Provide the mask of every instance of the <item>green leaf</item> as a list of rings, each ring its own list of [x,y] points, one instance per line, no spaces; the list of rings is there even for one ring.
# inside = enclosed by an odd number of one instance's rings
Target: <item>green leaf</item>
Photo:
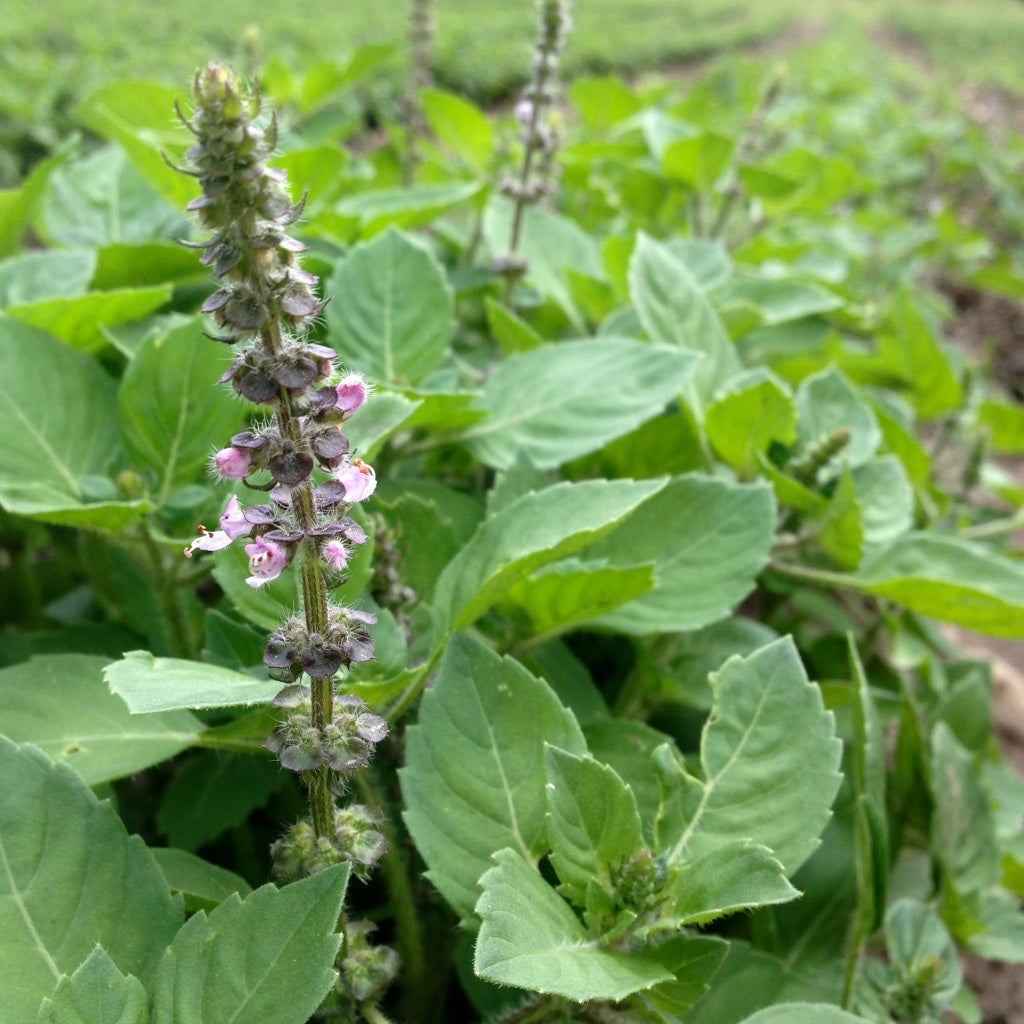
[[[715,290],[714,296],[716,303],[725,306],[741,304],[755,308],[761,325],[774,326],[834,310],[843,305],[843,300],[833,292],[819,285],[809,282],[786,279],[767,279],[747,277],[731,277],[720,287]]]
[[[503,610],[526,623],[535,636],[552,636],[569,630],[651,590],[654,584],[653,566],[647,565],[624,569],[569,559],[542,568],[538,573],[520,580],[506,589],[500,603]]]
[[[420,89],[418,99],[433,136],[449,149],[477,175],[487,175],[494,148],[493,130],[487,116],[477,107],[465,99],[453,93],[435,89]]]
[[[698,135],[673,141],[665,148],[660,158],[663,171],[670,180],[683,182],[698,192],[710,189],[727,168],[732,158],[736,143],[731,137],[712,131],[703,131]]]
[[[913,489],[901,462],[894,454],[874,458],[854,469],[851,474],[859,508],[865,546],[874,547],[889,543],[910,530],[913,524],[915,502]]]
[[[107,146],[57,169],[52,176],[49,190],[38,221],[38,230],[50,243],[71,247],[93,247],[115,242],[143,243],[159,237],[168,240],[185,229],[185,221],[180,207],[169,205],[161,199],[129,163],[124,151],[116,146]],[[198,190],[193,180],[178,174],[192,195]]]
[[[832,367],[804,379],[799,386],[796,397],[798,417],[797,429],[798,439],[805,448],[840,430],[848,430],[850,441],[830,462],[826,468],[834,476],[838,465],[844,462],[852,468],[867,462],[874,454],[881,440],[881,432],[874,413],[845,377],[836,368]]]
[[[717,389],[742,368],[732,343],[705,293],[687,269],[666,246],[641,233],[638,238],[629,269],[630,293],[644,329],[652,340],[703,353],[704,358],[695,371],[694,382],[697,394],[702,401],[708,401]]]
[[[901,604],[913,611],[998,636],[1024,637],[1024,571],[1015,563],[991,553],[984,548],[955,538],[921,533],[908,533],[874,555],[855,575],[834,577],[840,586],[848,586]]]
[[[86,352],[97,352],[109,343],[101,328],[142,319],[162,306],[171,298],[172,290],[171,285],[159,285],[151,288],[121,289],[104,292],[91,292],[79,296],[51,298],[8,307],[6,314],[13,319],[49,332],[73,348]]]
[[[574,913],[518,851],[506,848],[494,854],[495,865],[479,879],[484,891],[476,907],[482,923],[476,946],[474,965],[476,973],[490,982],[561,996],[579,1002],[594,1000],[620,1000],[635,992],[672,979],[672,974],[656,960],[639,953],[625,953],[601,949],[588,938]]]
[[[978,423],[985,428],[994,451],[1003,454],[1024,454],[1024,409],[1017,403],[1003,402],[992,399],[985,399],[979,403],[976,413]]]
[[[865,1018],[848,1013],[833,1005],[814,1003],[784,1003],[762,1010],[743,1020],[741,1024],[871,1024]]]
[[[848,468],[844,465],[828,503],[823,508],[817,520],[819,544],[837,566],[846,569],[855,569],[860,563],[863,551],[863,532],[861,510],[852,476]]]
[[[102,947],[98,945],[70,977],[64,975],[51,996],[44,999],[39,1009],[37,1024],[145,1024],[148,1018],[148,1002],[144,987],[136,977],[123,975]]]
[[[544,748],[547,743],[573,754],[585,754],[585,743],[572,714],[563,707],[548,686],[511,659],[500,657],[478,642],[460,635],[452,638],[433,685],[424,694],[417,724],[407,732],[406,764],[400,773],[406,824],[428,868],[428,877],[459,915],[469,919],[478,895],[477,883],[495,851],[510,846],[534,865],[547,848]]]
[[[769,849],[748,839],[742,839],[723,844],[691,860],[685,859],[674,867],[672,878],[665,891],[663,917],[649,931],[674,930],[686,924],[703,924],[739,910],[787,902],[801,895],[785,878],[783,867]]]
[[[611,894],[614,888],[610,872],[644,845],[636,802],[631,790],[613,770],[588,756],[577,756],[548,745],[544,750],[547,775],[548,832],[552,851],[550,860],[561,883],[561,893],[578,906],[585,906],[588,886],[594,881]]]
[[[437,260],[418,242],[394,228],[380,236],[353,249],[332,276],[327,289],[333,299],[326,312],[329,340],[342,360],[384,383],[418,384],[443,358],[454,330],[453,293]]]
[[[158,504],[163,504],[173,489],[193,482],[204,472],[212,451],[225,446],[231,436],[245,425],[245,409],[214,383],[227,366],[220,348],[203,336],[197,320],[147,340],[126,369],[118,394],[119,425],[125,448],[134,459],[158,475]]]
[[[235,893],[244,898],[252,889],[244,879],[230,871],[210,863],[191,853],[173,848],[153,848],[151,851],[171,891],[182,894],[185,898],[187,911],[211,910]]]
[[[434,597],[435,620],[438,637],[471,624],[513,583],[545,564],[583,548],[604,535],[645,500],[665,486],[663,480],[638,482],[620,480],[604,481],[564,482],[537,492],[531,492],[484,521],[470,540],[443,570],[436,585]]]
[[[151,241],[137,242],[111,242],[102,246],[97,253],[96,268],[90,287],[102,291],[123,288],[139,288],[170,282],[178,282],[197,277],[205,281],[206,272],[196,258],[195,252],[179,244]]]
[[[655,757],[665,800],[658,826],[658,852],[666,851],[669,862],[695,860],[738,840],[750,839],[769,848],[790,876],[816,848],[840,782],[838,768],[841,752],[831,713],[825,710],[819,689],[808,680],[792,640],[787,637],[765,646],[747,658],[731,657],[711,679],[716,701],[701,737],[701,780],[684,772],[674,757]]]
[[[493,298],[489,296],[485,298],[488,325],[491,333],[506,355],[536,348],[544,343],[543,337],[532,328],[526,321]]]
[[[96,254],[88,250],[45,250],[23,254],[3,261],[0,265],[0,307],[21,305],[56,296],[74,296],[83,294],[88,288],[96,266]]]
[[[0,256],[7,256],[17,251],[29,226],[35,219],[49,184],[49,179],[55,168],[70,156],[75,144],[72,142],[59,148],[44,159],[38,161],[18,188],[0,190]]]
[[[0,732],[17,743],[32,742],[53,760],[66,762],[90,785],[125,777],[170,758],[196,743],[205,726],[187,711],[171,711],[140,718],[131,714],[120,699],[111,694],[103,680],[103,669],[109,658],[72,654],[36,656],[28,662],[0,670]]]
[[[700,628],[723,617],[753,589],[757,575],[767,562],[774,536],[775,512],[772,488],[764,483],[744,485],[696,474],[675,477],[610,534],[588,550],[588,558],[606,558],[611,565],[624,566],[654,562],[656,585],[650,592],[594,619],[594,625],[638,635]]]
[[[187,660],[157,657],[146,651],[129,651],[120,660],[107,666],[104,671],[104,677],[111,691],[123,699],[133,714],[140,714],[186,708],[195,709],[257,704],[271,701],[281,688],[279,683],[212,665]]]
[[[335,933],[348,879],[348,864],[332,867],[280,889],[267,884],[243,899],[234,894],[208,915],[199,911],[181,928],[160,963],[151,1024],[220,1024],[227,1021],[259,1021],[263,1024],[305,1024],[335,982],[333,965],[342,938]]]
[[[757,453],[766,453],[773,442],[789,445],[796,437],[796,414],[792,395],[787,385],[769,370],[758,368],[739,374],[717,393],[705,412],[704,426],[710,442],[720,457],[737,471],[741,479],[751,479],[758,471]]]
[[[486,418],[464,430],[460,436],[481,462],[505,470],[522,454],[540,469],[551,468],[598,449],[661,412],[665,405],[682,393],[697,361],[693,354],[623,339],[601,338],[547,344],[504,360],[488,379],[475,405],[487,412]]]
[[[54,764],[39,750],[27,745],[19,747],[0,736],[0,777],[4,778],[5,795],[0,804],[0,930],[0,1019],[6,1024],[34,1020],[42,999],[51,994],[63,975],[72,974],[100,943],[120,972],[137,976],[144,984],[150,984],[159,957],[183,919],[180,899],[173,899],[154,860],[139,838],[129,835],[107,802],[100,803],[82,780],[67,766]]]
[[[482,190],[482,183],[473,181],[423,185],[358,192],[342,199],[334,208],[334,217],[340,219],[342,227],[341,234],[348,235],[347,225],[355,226],[360,237],[370,238],[388,230],[417,228],[430,224],[446,211],[467,201]],[[329,226],[333,223],[330,215],[321,215],[319,221]]]
[[[951,999],[960,987],[962,976],[956,946],[934,908],[916,900],[904,899],[891,906],[885,916],[886,946],[891,967],[909,988],[922,986],[922,977],[928,977],[927,993],[930,999],[941,1004]]]
[[[103,477],[119,449],[115,416],[115,384],[93,360],[37,330],[0,317],[0,377],[5,383],[0,393],[0,502],[8,511],[58,524],[117,530],[148,509],[145,503],[89,499],[87,477]]]
[[[181,93],[152,82],[120,81],[104,85],[87,96],[76,108],[76,117],[87,127],[102,137],[118,142],[141,174],[176,210],[180,210],[198,193],[194,180],[169,166],[164,157],[179,165],[184,162],[184,153],[193,138],[174,116],[175,101],[187,99]]]
[[[255,758],[248,754],[219,751],[198,752],[182,764],[167,786],[156,816],[156,825],[172,846],[194,851],[229,829],[242,824],[253,810],[264,805],[282,782],[283,772],[277,760],[266,756]]]
[[[673,974],[673,979],[633,997],[642,1005],[652,1007],[670,1020],[674,1020],[701,999],[708,990],[711,981],[728,954],[729,944],[721,938],[684,933],[674,936],[647,950],[647,955],[660,963]]]

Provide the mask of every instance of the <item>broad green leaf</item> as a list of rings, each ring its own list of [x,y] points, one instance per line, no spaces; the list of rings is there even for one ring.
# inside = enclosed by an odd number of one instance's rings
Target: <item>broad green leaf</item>
[[[630,568],[605,567],[601,564],[569,559],[542,568],[539,572],[520,580],[506,589],[500,603],[505,612],[526,623],[535,636],[553,636],[571,629],[651,590],[654,585],[653,566],[647,565]]]
[[[585,326],[581,315],[572,298],[567,278],[569,270],[599,280],[604,277],[597,244],[575,221],[555,213],[527,206],[523,215],[518,255],[527,262],[526,281],[558,306],[578,331]],[[483,225],[484,236],[493,255],[499,257],[508,253],[513,219],[513,204],[506,196],[494,195],[485,209]]]
[[[41,751],[28,745],[19,747],[0,736],[0,777],[4,778],[5,795],[0,804],[0,932],[0,1023],[19,1024],[35,1019],[42,999],[52,993],[63,975],[73,974],[99,943],[122,974],[133,974],[147,985],[151,980],[160,954],[173,937],[183,917],[180,899],[173,899],[154,860],[137,835],[130,837],[108,802],[100,803],[82,780],[66,765],[54,765]]]
[[[69,297],[83,294],[88,288],[98,261],[94,252],[87,250],[43,250],[24,254],[4,260],[0,265],[0,308],[31,303],[38,300],[61,296]]]
[[[843,305],[843,300],[835,293],[817,284],[789,279],[768,279],[745,277],[732,277],[713,293],[715,302],[723,306],[742,303],[756,310],[760,325],[772,326],[835,310]]]
[[[716,699],[701,738],[701,779],[682,772],[675,758],[656,757],[665,803],[658,827],[658,850],[666,853],[670,862],[694,860],[737,840],[750,839],[769,848],[790,876],[816,848],[841,779],[837,769],[842,751],[831,713],[825,710],[819,689],[808,680],[792,640],[787,637],[769,644],[746,658],[732,657],[711,679]]]
[[[0,732],[17,743],[33,742],[53,760],[67,762],[88,785],[125,777],[172,757],[196,743],[205,726],[187,711],[169,711],[140,718],[130,713],[122,700],[111,694],[103,680],[103,669],[109,658],[72,654],[56,654],[34,657],[28,662],[0,670]]]
[[[639,112],[644,102],[618,77],[609,75],[602,77],[585,76],[574,79],[568,87],[569,98],[589,132],[603,131]]]
[[[560,891],[572,902],[581,907],[585,905],[588,887],[592,883],[599,884],[610,894],[614,888],[611,872],[644,845],[636,802],[630,789],[612,769],[588,756],[577,756],[547,745],[544,752],[547,775],[548,832],[551,849],[550,860],[561,883]]]
[[[689,924],[703,924],[739,910],[787,902],[799,896],[799,892],[786,880],[783,867],[769,849],[749,839],[738,839],[718,846],[693,859],[686,859],[674,866],[672,878],[665,891],[664,920],[655,924],[650,930],[673,929]]]
[[[102,137],[118,142],[138,170],[176,210],[181,210],[197,193],[195,181],[169,167],[163,156],[180,165],[184,162],[184,151],[192,142],[192,136],[174,117],[174,101],[187,102],[186,90],[173,90],[153,82],[119,81],[102,86],[87,96],[76,108],[76,116],[87,127]]]
[[[880,551],[848,577],[835,576],[834,582],[900,603],[913,611],[998,636],[1024,637],[1024,571],[1018,565],[969,542],[950,537],[908,532]]]
[[[180,282],[185,279],[196,278],[206,281],[208,271],[199,262],[194,251],[175,243],[154,241],[128,242],[115,241],[101,246],[96,255],[96,270],[91,282],[91,288],[102,291],[123,288],[139,288],[170,282]]]
[[[1004,402],[989,398],[979,402],[976,412],[978,423],[986,429],[994,451],[1005,454],[1024,454],[1024,409],[1017,403]]]
[[[432,134],[478,175],[487,175],[494,147],[493,130],[487,116],[477,107],[465,99],[453,93],[435,89],[419,90],[418,99]]]
[[[342,199],[334,208],[333,215],[343,223],[347,222],[356,227],[360,236],[369,238],[391,229],[412,229],[430,224],[446,211],[467,201],[479,193],[483,185],[478,182],[454,182],[358,192]],[[321,215],[320,222],[331,226],[331,215]]]
[[[886,946],[891,967],[909,987],[914,985],[921,986],[922,976],[929,978],[928,995],[939,1004],[946,1002],[952,998],[960,987],[962,975],[956,947],[934,907],[915,900],[903,899],[891,906],[885,916]]]
[[[836,467],[844,462],[852,468],[867,462],[874,454],[881,440],[881,432],[874,414],[870,407],[841,373],[833,367],[804,379],[797,390],[796,399],[798,417],[797,428],[798,439],[805,449],[840,430],[849,431],[849,441],[825,468],[825,474],[835,475]]]
[[[633,997],[642,1005],[653,1007],[669,1020],[675,1020],[703,997],[729,951],[728,943],[717,937],[684,932],[646,950],[646,954],[660,963],[673,974],[673,978]]]
[[[37,1024],[145,1024],[148,1018],[148,1001],[144,987],[136,977],[122,974],[103,948],[97,945],[89,956],[70,977],[64,976],[51,996],[44,999],[39,1009]]]
[[[865,1018],[851,1014],[833,1005],[814,1003],[784,1003],[762,1010],[743,1020],[741,1024],[871,1024]]]
[[[342,360],[383,383],[417,384],[443,358],[454,329],[453,295],[442,268],[424,246],[394,228],[382,235],[353,249],[333,274],[327,288],[333,299],[326,312],[329,340]]]
[[[638,239],[629,268],[630,293],[644,328],[651,340],[702,353],[704,358],[695,371],[694,380],[697,395],[702,402],[709,400],[717,389],[741,369],[740,361],[722,324],[704,292],[688,270],[665,245],[642,233]]]
[[[533,865],[547,849],[544,749],[546,743],[576,755],[585,753],[585,743],[572,714],[563,707],[548,686],[511,659],[500,657],[478,642],[459,635],[451,640],[433,685],[424,694],[417,723],[407,733],[406,763],[400,774],[407,826],[428,868],[427,876],[461,917],[470,919],[479,891],[476,885],[495,851],[510,846]]]
[[[268,884],[241,899],[234,894],[209,914],[199,911],[179,931],[160,962],[153,1007],[152,1024],[223,1024],[228,1021],[258,1021],[262,1024],[306,1024],[337,978],[333,966],[342,938],[335,933],[348,879],[348,864],[330,868],[280,889]]]
[[[277,760],[269,757],[218,750],[198,752],[182,764],[165,789],[156,817],[157,827],[172,846],[195,851],[224,832],[243,823],[253,810],[266,804],[273,792],[281,786],[283,772]]]
[[[874,547],[891,542],[912,528],[915,503],[913,489],[901,462],[896,455],[887,455],[871,459],[853,470],[851,476],[859,509],[865,546]]]
[[[186,902],[186,908],[190,911],[211,909],[236,893],[243,898],[251,892],[251,888],[246,881],[234,873],[183,850],[168,847],[151,849],[154,858],[164,876],[171,891],[182,894]]]
[[[462,432],[460,438],[484,464],[505,470],[521,455],[541,469],[551,468],[598,449],[661,412],[665,405],[683,393],[697,360],[695,356],[666,346],[649,345],[625,339],[600,338],[547,344],[504,360],[487,380],[476,403],[488,416]]]
[[[172,286],[163,284],[147,288],[127,288],[68,297],[56,297],[8,307],[6,314],[13,319],[48,332],[75,349],[86,352],[97,352],[109,343],[100,327],[112,327],[123,323],[142,319],[162,306],[171,298]]]
[[[587,551],[588,558],[606,558],[611,565],[624,566],[654,562],[656,586],[650,592],[594,619],[594,624],[636,635],[696,629],[722,618],[752,590],[757,576],[767,562],[774,535],[775,511],[772,488],[763,483],[744,485],[696,474],[674,478],[609,535]]]
[[[126,369],[118,393],[119,426],[126,451],[143,466],[156,473],[159,504],[163,504],[174,488],[195,482],[207,465],[212,451],[227,445],[229,438],[245,425],[246,409],[215,383],[227,365],[221,348],[204,337],[196,321],[147,340]]]
[[[59,148],[44,159],[38,161],[18,188],[0,190],[0,258],[16,253],[29,226],[35,219],[46,193],[51,175],[56,167],[68,158],[76,145],[72,142]]]
[[[117,530],[147,510],[144,502],[121,502],[107,498],[93,499],[90,494],[90,478],[103,477],[118,451],[117,425],[114,413],[116,386],[94,360],[67,347],[45,333],[0,317],[0,378],[5,382],[0,394],[0,500],[8,511],[58,524]]]
[[[494,854],[495,865],[479,879],[484,891],[475,909],[482,922],[476,945],[474,965],[477,974],[491,982],[564,997],[579,1002],[593,1000],[617,1000],[672,979],[672,974],[656,960],[640,953],[628,953],[606,950],[589,940],[574,913],[518,851],[507,848]]]
[[[664,481],[594,481],[575,483],[564,482],[537,492],[531,492],[484,521],[476,533],[441,573],[434,594],[435,622],[439,636],[471,624],[496,600],[505,589],[540,566],[581,549],[610,531],[640,504],[664,486]]]
[[[195,709],[257,704],[271,701],[281,687],[279,683],[204,663],[172,658],[159,658],[146,651],[125,652],[121,660],[108,665],[104,671],[104,677],[111,691],[123,699],[133,714],[140,714],[185,708]]]
[[[749,479],[756,475],[758,468],[757,454],[767,452],[773,441],[789,445],[796,436],[796,417],[792,394],[787,385],[768,370],[760,368],[741,373],[717,393],[705,411],[704,426],[709,440],[719,456],[737,471],[741,479]]]
[[[234,544],[210,556],[214,566],[212,573],[213,577],[238,611],[247,621],[268,632],[278,627],[301,604],[300,583],[300,573],[288,570],[270,584],[254,589],[244,582],[249,574],[248,559],[244,551],[244,545]]]
[[[365,461],[372,461],[394,433],[407,424],[424,402],[420,399],[407,397],[400,394],[381,390],[373,393],[365,404],[358,410],[358,415],[344,425],[344,433],[349,439],[352,451],[357,452]]]
[[[677,139],[666,147],[660,157],[662,170],[669,179],[682,182],[697,191],[708,191],[728,167],[736,145],[736,141],[725,135],[711,131],[703,131],[698,135],[688,138]]]

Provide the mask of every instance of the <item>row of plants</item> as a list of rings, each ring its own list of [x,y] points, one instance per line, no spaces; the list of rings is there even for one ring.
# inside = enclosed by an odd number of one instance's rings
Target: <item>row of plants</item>
[[[1001,636],[1024,636],[1024,576],[1011,545],[1024,490],[992,457],[1024,448],[1022,412],[943,335],[951,307],[936,283],[1020,295],[1018,147],[994,145],[950,106],[934,106],[820,48],[780,71],[729,63],[692,82],[633,88],[610,76],[558,83],[565,10],[545,0],[531,80],[513,111],[494,116],[448,90],[419,88],[414,116],[368,135],[351,91],[382,55],[369,49],[346,65],[267,69],[262,106],[231,69],[214,63],[197,75],[191,97],[145,81],[105,85],[82,102],[78,116],[105,145],[57,148],[0,206],[0,429],[2,734],[0,1022],[439,1020],[838,1024],[981,1019],[957,964],[960,950],[1018,963],[1024,956],[1024,794],[993,739],[988,665],[957,655],[935,620]]]

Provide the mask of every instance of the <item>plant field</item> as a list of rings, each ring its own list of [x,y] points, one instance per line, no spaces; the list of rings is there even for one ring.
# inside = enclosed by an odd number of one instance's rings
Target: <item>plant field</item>
[[[813,25],[790,5],[581,3],[568,37],[561,0],[532,5],[439,5],[435,37],[406,53],[404,4],[262,12],[258,37],[228,3],[211,13],[183,2],[65,26],[42,6],[18,8],[9,40],[0,223],[0,1024],[270,1024],[489,1021],[519,1024],[1008,1024],[965,980],[963,960],[1024,965],[1024,785],[996,741],[990,664],[955,648],[946,627],[1024,640],[1022,363],[1024,204],[1013,73],[971,62],[973,45],[996,55],[1024,20],[1016,4],[937,4],[829,5]],[[208,58],[234,51],[243,74]],[[971,119],[989,101],[998,119]]]

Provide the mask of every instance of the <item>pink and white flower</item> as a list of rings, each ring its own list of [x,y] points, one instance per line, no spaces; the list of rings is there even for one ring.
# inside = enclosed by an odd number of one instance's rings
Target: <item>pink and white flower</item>
[[[365,401],[368,395],[368,385],[361,375],[352,373],[346,376],[336,385],[337,401],[336,408],[348,416],[354,413]]]
[[[344,569],[347,563],[348,553],[346,547],[342,541],[336,538],[327,541],[323,549],[324,558],[330,568],[335,571],[340,571]]]
[[[221,531],[210,531],[203,525],[197,526],[200,534],[184,551],[185,557],[191,557],[194,550],[213,551],[226,547],[237,537],[249,532],[251,526],[245,519],[236,495],[232,496],[220,518]]]
[[[216,451],[212,459],[212,466],[216,473],[226,479],[243,479],[250,471],[251,465],[249,453],[245,450],[233,446]]]
[[[335,477],[345,488],[345,502],[351,504],[364,500],[372,494],[376,486],[376,477],[374,469],[358,457],[338,471]]]
[[[253,543],[245,545],[245,551],[249,558],[250,575],[245,582],[253,588],[259,588],[277,578],[287,565],[287,554],[282,546],[261,536],[257,536]]]

